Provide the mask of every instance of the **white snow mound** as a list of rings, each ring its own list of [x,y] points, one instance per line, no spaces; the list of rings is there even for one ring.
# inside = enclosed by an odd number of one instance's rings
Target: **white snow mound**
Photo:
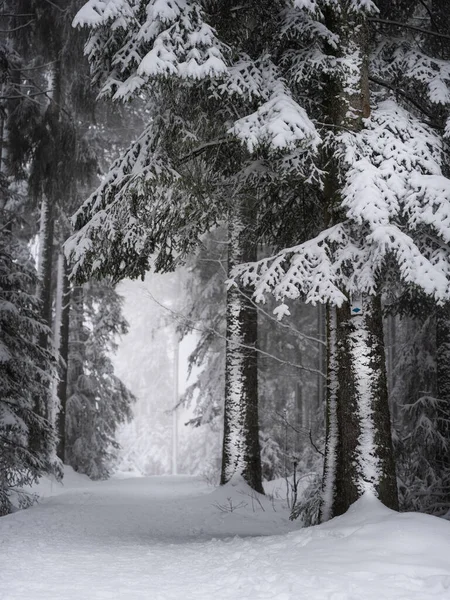
[[[299,530],[299,523],[290,523],[284,500],[273,500],[253,492],[240,480],[213,491],[195,477],[155,477],[92,482],[71,472],[62,493],[43,499],[39,505],[0,519],[0,600],[91,600],[102,599],[137,600],[450,600],[450,523],[430,516],[409,513],[399,514],[386,508],[370,495],[364,496],[344,515],[316,527]]]

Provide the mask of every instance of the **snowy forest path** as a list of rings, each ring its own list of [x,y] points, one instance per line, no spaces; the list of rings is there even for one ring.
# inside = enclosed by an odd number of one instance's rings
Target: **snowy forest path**
[[[115,479],[103,482],[93,482],[68,470],[65,478],[66,486],[47,482],[43,500],[34,507],[0,519],[0,599],[54,600],[81,600],[111,598],[160,600],[198,598],[198,584],[204,589],[204,598],[212,598],[208,591],[216,590],[217,581],[210,582],[209,568],[226,574],[222,555],[214,557],[211,551],[221,538],[233,543],[233,538],[281,533],[296,528],[287,520],[287,512],[277,512],[266,502],[267,516],[257,503],[254,511],[243,510],[256,501],[244,495],[230,501],[220,490],[215,492],[198,478],[181,476]],[[195,595],[186,594],[196,576],[197,582]]]
[[[242,484],[224,486],[214,491],[199,479],[191,477],[153,477],[92,482],[68,469],[64,485],[44,483],[38,491],[45,496],[37,506],[0,518],[0,600],[299,600],[448,600],[450,596],[450,523],[434,517],[416,514],[399,514],[384,507],[374,498],[362,499],[346,514],[320,526],[299,530],[300,524],[290,522],[284,501],[254,495]]]

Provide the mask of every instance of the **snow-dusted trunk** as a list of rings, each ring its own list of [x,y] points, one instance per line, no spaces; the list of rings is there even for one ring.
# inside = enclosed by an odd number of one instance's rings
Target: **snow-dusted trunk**
[[[321,515],[322,521],[343,513],[366,491],[373,492],[386,506],[398,508],[395,467],[393,454],[385,361],[381,299],[376,295],[360,297],[355,312],[347,301],[339,308],[330,307],[328,311],[328,364],[327,431]],[[363,118],[370,117],[370,101],[368,81],[368,37],[364,14],[352,11],[342,0],[340,13],[331,8],[327,26],[341,38],[338,59],[345,61],[339,78],[329,78],[326,82],[325,104],[328,108],[328,119],[333,126],[356,132],[363,127]],[[335,149],[332,145],[327,151],[328,175],[324,191],[325,220],[329,226],[347,218],[341,207],[342,187],[346,177]],[[330,55],[336,55],[334,48],[329,48]]]
[[[38,279],[37,295],[40,302],[42,319],[48,326],[50,331],[52,326],[53,288],[54,248],[54,238],[56,205],[59,200],[60,180],[62,175],[58,170],[57,161],[52,161],[47,166],[48,172],[41,183],[41,206],[39,242]],[[50,101],[46,111],[55,113],[55,120],[59,120],[61,107],[61,72],[60,61],[55,61],[52,74],[52,91],[49,96]],[[43,399],[37,399],[36,408],[38,414],[47,419],[52,419],[52,406],[45,405]],[[49,349],[52,344],[51,338],[44,331],[39,338],[39,345],[45,349]]]
[[[339,385],[338,374],[336,332],[336,308],[328,305],[326,318],[327,322],[327,392],[326,415],[326,436],[324,469],[322,486],[323,490],[322,497],[322,502],[320,512],[320,521],[328,521],[333,515],[335,490],[337,451],[339,436],[337,418],[337,409],[338,389]]]
[[[363,302],[363,313],[359,315],[351,315],[348,303],[336,311],[336,352],[338,381],[336,409],[336,419],[338,434],[338,441],[336,453],[335,488],[333,503],[333,515],[341,514],[366,491],[372,492],[387,506],[398,509],[396,480],[391,435],[391,426],[388,400],[381,305],[379,297],[364,297]]]
[[[59,257],[57,303],[60,311],[56,311],[55,322],[55,349],[59,354],[59,380],[57,388],[58,406],[57,425],[58,441],[57,454],[63,463],[65,459],[66,416],[68,374],[69,329],[70,317],[70,292],[69,273],[67,261],[63,253]]]
[[[391,424],[388,400],[386,366],[384,350],[381,302],[379,298],[366,296],[362,303],[362,313],[352,316],[348,302],[340,308],[330,308],[328,322],[328,389],[326,450],[321,517],[322,522],[342,513],[366,491],[373,493],[387,506],[398,509],[396,479],[391,434]]]
[[[48,327],[50,333],[52,322],[52,284],[53,240],[54,227],[53,212],[51,206],[44,194],[41,204],[41,212],[39,240],[38,275],[37,294],[40,304],[40,309],[41,319]],[[53,415],[53,394],[35,396],[35,405],[34,410],[39,416],[51,422]],[[48,333],[44,331],[40,333],[38,342],[39,346],[45,350],[50,349],[52,341]],[[42,440],[36,438],[34,432],[30,432],[30,443],[33,449],[42,449]],[[53,453],[55,448],[44,450]]]
[[[227,292],[227,303],[226,322],[227,326],[225,380],[224,428],[221,481],[223,485],[235,477],[241,477],[255,490],[263,494],[261,474],[258,413],[257,358],[256,346],[257,340],[257,311],[251,300],[252,291],[232,286]],[[255,206],[253,200],[237,196],[230,207],[229,220],[228,273],[235,264],[256,260],[256,245],[253,234]]]
[[[317,327],[318,337],[321,342],[318,346],[318,367],[319,373],[317,377],[317,407],[321,412],[323,409],[325,398],[325,381],[322,375],[326,368],[326,348],[325,344],[326,336],[326,313],[324,305],[319,304],[317,310]]]
[[[41,215],[39,237],[38,278],[36,295],[39,300],[41,321],[48,325],[48,332],[51,332],[52,318],[52,269],[54,224],[52,210],[44,194],[41,205]],[[42,418],[48,421],[53,433],[55,430],[52,421],[54,414],[53,408],[54,404],[54,395],[52,391],[57,381],[53,381],[47,394],[36,395],[34,399],[34,412]],[[52,437],[49,445],[49,439],[43,440],[38,430],[30,430],[30,446],[33,451],[41,453],[54,463],[56,448],[54,444],[56,437]],[[52,343],[49,333],[43,331],[39,334],[38,345],[46,351],[51,349]]]

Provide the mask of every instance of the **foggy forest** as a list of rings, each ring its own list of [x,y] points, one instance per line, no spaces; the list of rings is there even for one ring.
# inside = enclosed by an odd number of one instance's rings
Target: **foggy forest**
[[[450,0],[0,0],[0,600],[447,600],[450,596]]]

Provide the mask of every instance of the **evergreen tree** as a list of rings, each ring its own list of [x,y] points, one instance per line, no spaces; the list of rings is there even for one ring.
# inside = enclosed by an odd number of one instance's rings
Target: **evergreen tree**
[[[117,427],[131,418],[131,406],[135,398],[122,382],[115,374],[110,355],[117,349],[117,336],[127,332],[127,324],[121,314],[121,299],[110,285],[104,283],[89,283],[83,287],[77,286],[72,295],[72,305],[71,334],[69,338],[69,363],[66,426],[65,461],[77,471],[86,474],[93,479],[104,479],[108,477],[115,460],[119,446],[115,438]]]
[[[397,304],[390,305],[390,310],[395,310],[401,315],[395,319],[396,341],[392,359],[393,383],[391,391],[391,404],[394,408],[395,445],[396,451],[400,506],[402,510],[416,510],[444,516],[449,509],[448,490],[449,471],[447,462],[448,432],[448,403],[439,382],[439,373],[445,373],[447,365],[440,366],[447,350],[441,344],[446,338],[445,320],[441,322],[437,315],[445,314],[445,307],[435,307],[432,302],[422,299],[420,303],[417,297],[405,298],[400,297]]]
[[[151,126],[138,142],[111,170],[112,176],[78,215],[78,225],[84,224],[98,207],[95,197],[109,208],[104,212],[110,235],[112,226],[115,232],[107,240],[96,224],[91,222],[83,234],[108,244],[104,264],[98,263],[96,267],[115,276],[135,276],[147,268],[149,252],[157,250],[155,265],[156,270],[168,270],[174,266],[173,252],[184,255],[198,243],[199,236],[220,216],[227,217],[231,236],[230,266],[238,260],[255,258],[256,246],[246,234],[253,221],[254,200],[236,186],[233,201],[226,200],[221,206],[209,187],[220,184],[220,173],[216,174],[217,181],[205,181],[204,175],[196,178],[198,168],[205,167],[202,162],[182,173],[182,185],[178,186],[174,160],[181,155],[179,145],[174,149],[175,132],[189,142],[182,150],[196,154],[198,149],[192,147],[192,140],[199,143],[201,136],[217,134],[218,127],[199,127],[198,119],[191,120],[198,108],[198,98],[203,99],[205,115],[213,110],[205,101],[207,97],[201,83],[189,98],[189,104],[182,100],[185,86],[172,85],[170,91],[154,82],[152,89],[156,110]],[[236,288],[229,290],[226,365],[226,397],[223,482],[228,481],[235,472],[243,477],[256,489],[262,492],[258,433],[256,355],[253,349],[256,339],[256,320],[254,308]],[[198,3],[171,12],[167,7],[142,15],[144,28],[150,27],[153,18],[160,33],[154,43],[154,49],[159,43],[168,44],[167,30],[189,33],[188,41],[198,38],[195,49],[175,47],[174,65],[159,63],[158,53],[151,50],[138,69],[146,69],[146,80],[167,69],[177,69],[182,79],[205,79],[226,69],[220,54],[226,48],[216,41],[213,31],[203,21],[203,11]],[[102,36],[94,31],[88,47],[92,49],[91,59],[96,73],[103,68],[102,60],[109,49],[105,46],[100,48]],[[127,98],[130,81],[140,81],[139,87],[145,83],[141,76],[129,75],[129,66],[121,63],[123,85],[114,86],[114,98]],[[104,15],[94,12],[99,7],[87,4],[79,19],[94,25],[102,24]],[[218,160],[224,163],[223,170],[236,180],[240,173],[225,152]],[[115,225],[121,221],[120,254],[115,243],[114,256],[108,255],[110,241],[118,232]],[[150,185],[152,192],[152,208],[149,212],[144,193]],[[140,32],[135,30],[136,42],[150,49],[149,40],[139,40]],[[129,214],[126,198],[130,191],[135,200]],[[168,211],[167,194],[170,183],[171,201],[176,208]],[[134,177],[125,182],[120,174],[134,170]],[[204,192],[215,199],[210,205],[205,204]],[[102,90],[109,90],[110,73]],[[125,52],[129,42],[119,39]],[[75,270],[80,266],[75,249]],[[135,23],[131,20],[127,25],[133,30]],[[111,24],[108,15],[104,23]],[[169,100],[171,112],[166,111]],[[122,272],[117,274],[119,264]]]
[[[24,61],[9,40],[0,44],[2,97],[0,103],[0,329],[0,386],[2,390],[0,404],[0,514],[7,514],[18,506],[25,506],[33,500],[22,488],[33,483],[41,476],[49,473],[58,474],[58,466],[55,455],[55,437],[50,423],[36,412],[36,404],[47,404],[51,401],[50,384],[56,374],[51,354],[39,344],[39,339],[49,331],[40,314],[41,305],[35,295],[36,273],[27,247],[26,220],[27,199],[23,191],[23,182],[25,175],[15,161],[17,150],[24,138],[17,134],[25,114],[29,113],[31,103],[18,86]],[[21,158],[28,152],[29,146],[23,144]],[[39,440],[38,445],[32,440]]]
[[[66,215],[71,213],[80,205],[80,197],[92,183],[101,154],[114,151],[118,136],[109,134],[108,141],[103,140],[107,111],[100,105],[98,111],[99,123],[93,125],[93,94],[89,84],[88,69],[82,59],[84,35],[70,26],[78,3],[74,1],[42,3],[34,0],[21,0],[10,4],[5,11],[10,29],[10,45],[22,54],[20,62],[17,57],[2,91],[9,111],[2,113],[3,138],[8,138],[8,159],[11,180],[22,182],[22,207],[28,219],[22,233],[24,238],[33,242],[37,232],[33,223],[36,213],[40,213],[39,250],[37,288],[41,318],[49,327],[40,329],[40,346],[54,353],[58,365],[59,383],[51,370],[54,378],[50,386],[56,393],[36,396],[35,410],[59,432],[58,454],[63,459],[66,452],[66,410],[69,358],[70,289],[67,262],[60,255],[60,248],[71,230]],[[109,390],[118,406],[128,393],[112,373]],[[116,427],[111,424],[115,415],[120,423],[124,413],[116,407],[103,419],[108,422],[109,433],[102,436],[109,441]],[[88,360],[101,362],[101,343],[105,344],[104,353],[109,343],[105,334]],[[46,440],[36,429],[30,433],[37,435],[31,444],[37,453]],[[98,365],[92,370],[98,377],[97,386],[105,387],[105,376]],[[34,16],[26,27],[21,27],[20,18],[23,13]],[[71,422],[86,418],[71,411]],[[110,322],[110,334],[114,336],[115,324]],[[44,373],[43,378],[48,385],[48,376]],[[50,327],[53,322],[53,341]],[[88,412],[86,405],[79,408]]]
[[[44,474],[55,471],[54,451],[55,439],[50,423],[34,411],[36,397],[48,400],[50,386],[55,371],[52,356],[46,349],[39,346],[37,341],[40,334],[48,332],[45,324],[40,320],[39,303],[34,294],[35,272],[25,246],[18,240],[13,232],[6,231],[15,217],[4,209],[1,214],[3,224],[0,242],[0,385],[2,391],[0,402],[0,515],[8,514],[18,505],[25,506],[32,500],[22,488],[31,484]],[[35,436],[42,440],[38,449],[30,444],[30,438]]]
[[[322,132],[325,176],[321,204],[323,232],[309,241],[281,253],[274,259],[237,270],[237,274],[245,273],[244,280],[256,284],[256,296],[261,299],[269,289],[280,298],[304,298],[310,302],[326,302],[339,308],[329,308],[329,368],[328,432],[322,519],[343,512],[364,490],[371,489],[389,506],[396,507],[395,476],[393,468],[384,366],[380,302],[382,288],[400,279],[405,287],[421,289],[442,303],[448,296],[448,227],[444,217],[448,212],[443,141],[439,131],[424,121],[420,103],[413,101],[419,85],[426,97],[425,103],[446,104],[446,64],[425,55],[411,42],[416,34],[404,29],[400,37],[389,37],[374,27],[377,6],[372,2],[299,2],[288,14],[285,28],[300,47],[289,50],[291,69],[296,85],[313,82],[320,102],[318,120],[325,125]],[[380,3],[381,10],[397,12],[406,23],[418,7],[412,3]],[[351,301],[355,310],[362,311],[362,316],[350,316]],[[318,31],[315,43],[308,46],[305,41]],[[277,313],[281,315],[290,309],[282,303]],[[390,90],[401,90],[394,99]],[[378,85],[371,91],[369,83]]]

